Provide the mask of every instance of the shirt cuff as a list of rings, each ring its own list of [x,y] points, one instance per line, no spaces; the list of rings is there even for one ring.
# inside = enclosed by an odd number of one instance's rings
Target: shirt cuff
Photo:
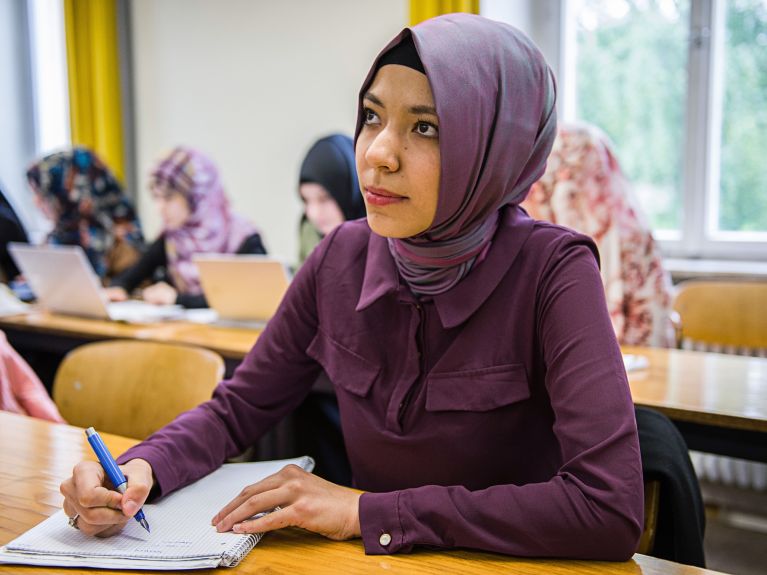
[[[389,554],[410,550],[412,546],[406,542],[404,530],[400,519],[399,506],[400,491],[387,493],[364,493],[359,499],[359,516],[365,553],[372,555]]]
[[[173,472],[172,466],[162,464],[163,458],[161,454],[145,445],[140,444],[131,448],[115,459],[120,466],[133,459],[142,459],[148,462],[152,468],[155,481],[151,493],[153,497],[162,497],[174,489],[178,486],[178,479]]]

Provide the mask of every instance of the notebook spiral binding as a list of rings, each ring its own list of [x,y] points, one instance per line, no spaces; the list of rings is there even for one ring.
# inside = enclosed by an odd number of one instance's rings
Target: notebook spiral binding
[[[261,539],[263,537],[263,533],[250,534],[246,539],[244,539],[231,551],[222,555],[220,566],[234,567],[250,552]]]
[[[248,554],[263,537],[264,533],[253,533],[244,539],[231,551],[223,554],[220,565],[227,567],[234,567]],[[300,466],[305,470],[311,472],[315,464],[314,460],[310,456],[306,456],[301,459]]]

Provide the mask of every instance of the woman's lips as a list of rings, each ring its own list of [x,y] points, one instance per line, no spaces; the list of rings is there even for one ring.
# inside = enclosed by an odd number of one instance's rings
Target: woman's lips
[[[365,198],[368,204],[379,206],[385,206],[403,202],[408,198],[396,194],[384,189],[371,187],[364,187],[365,194]]]

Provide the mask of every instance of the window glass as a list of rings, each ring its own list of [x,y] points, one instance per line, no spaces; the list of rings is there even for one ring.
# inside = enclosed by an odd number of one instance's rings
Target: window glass
[[[578,119],[597,125],[611,137],[618,152],[620,162],[655,230],[681,231],[685,135],[685,109],[687,94],[687,72],[690,0],[573,0],[572,12],[576,22],[576,115]]]

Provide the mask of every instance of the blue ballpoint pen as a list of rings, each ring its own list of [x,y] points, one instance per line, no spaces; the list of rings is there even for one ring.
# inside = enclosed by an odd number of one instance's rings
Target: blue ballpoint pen
[[[121,493],[125,493],[127,486],[127,480],[101,438],[93,427],[89,427],[85,432],[89,442],[105,472],[117,491]],[[134,516],[135,520],[139,522],[143,528],[150,532],[149,525],[144,515],[143,510],[140,509]]]

